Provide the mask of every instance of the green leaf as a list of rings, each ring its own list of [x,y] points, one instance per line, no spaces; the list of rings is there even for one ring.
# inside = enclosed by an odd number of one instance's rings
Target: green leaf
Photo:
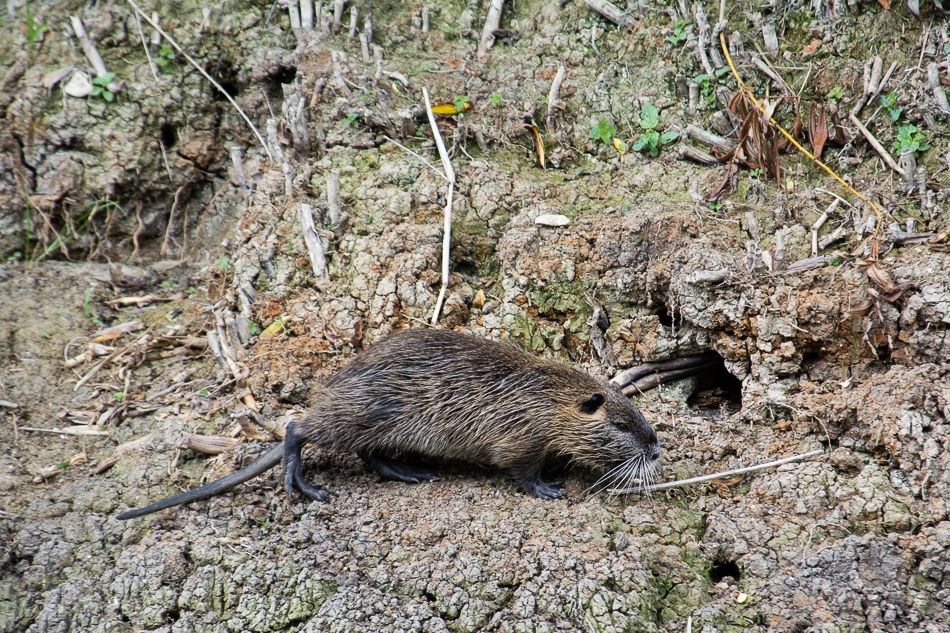
[[[113,92],[107,90],[103,90],[102,95],[107,102],[111,102],[114,101],[114,93],[111,93]]]
[[[92,80],[92,83],[97,86],[106,87],[114,80],[115,76],[115,72],[108,72],[101,76],[94,77]]]
[[[600,119],[597,124],[593,126],[590,132],[590,138],[594,140],[599,140],[606,144],[610,145],[615,134],[615,129],[608,121],[606,117]]]
[[[678,137],[678,132],[674,130],[667,130],[660,135],[660,141],[662,145],[667,145],[675,141]]]
[[[647,102],[642,106],[640,124],[641,128],[648,130],[655,128],[659,122],[659,114],[657,108],[651,103]]]

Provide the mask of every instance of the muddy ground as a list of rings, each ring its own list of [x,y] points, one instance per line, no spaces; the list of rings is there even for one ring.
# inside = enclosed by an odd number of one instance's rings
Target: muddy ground
[[[950,84],[948,21],[925,4],[922,19],[875,3],[728,3],[726,28],[738,72],[759,96],[795,93],[804,120],[812,104],[829,114],[825,161],[879,209],[869,206],[794,151],[777,154],[781,174],[750,164],[738,167],[731,195],[714,196],[727,169],[680,158],[688,124],[738,138],[726,107],[737,86],[712,45],[700,50],[694,7],[629,5],[630,24],[621,30],[578,2],[506,3],[497,39],[486,56],[475,55],[487,6],[461,0],[430,6],[424,33],[421,3],[361,2],[354,36],[348,8],[338,35],[329,24],[294,33],[285,7],[264,3],[163,3],[143,7],[231,94],[269,143],[267,152],[237,112],[180,53],[150,43],[151,72],[131,4],[62,2],[9,5],[0,40],[0,322],[5,323],[0,368],[0,629],[6,631],[685,631],[950,631],[950,298],[948,130],[937,86]],[[450,282],[438,325],[512,342],[604,377],[640,363],[714,351],[717,367],[634,398],[661,437],[664,481],[723,471],[823,448],[818,458],[649,497],[586,494],[598,475],[577,469],[563,474],[568,499],[546,502],[526,496],[502,473],[453,464],[440,480],[413,486],[379,480],[354,457],[307,451],[306,473],[331,493],[327,504],[286,498],[277,469],[223,496],[123,523],[114,514],[220,477],[262,453],[307,406],[321,377],[392,331],[429,325],[439,292],[446,184],[421,102],[424,87],[436,102],[470,105],[461,115],[439,117],[456,175]],[[113,73],[109,95],[68,96],[63,87],[87,63],[68,21],[79,15]],[[299,221],[302,208],[313,215],[328,266],[318,279]],[[897,162],[902,138],[917,145],[890,169],[846,115],[851,109]],[[240,440],[217,457],[186,448],[196,435]],[[840,232],[809,269],[813,225],[827,211],[818,239]],[[865,76],[892,69],[882,90],[865,100]],[[651,152],[633,148],[651,130],[670,133]],[[342,218],[327,199],[334,172],[339,172]],[[542,170],[526,119],[536,125],[547,153]],[[549,92],[560,62],[567,75],[549,111]],[[793,129],[795,106],[786,101],[775,115]],[[536,223],[542,214],[566,215],[566,227]],[[372,9],[366,60],[359,39]],[[706,4],[713,25],[720,7]]]

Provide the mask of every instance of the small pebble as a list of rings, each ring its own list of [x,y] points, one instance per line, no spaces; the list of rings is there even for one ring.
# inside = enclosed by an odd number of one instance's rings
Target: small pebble
[[[565,226],[569,224],[570,220],[568,217],[558,214],[541,214],[535,220],[536,224],[548,226]]]

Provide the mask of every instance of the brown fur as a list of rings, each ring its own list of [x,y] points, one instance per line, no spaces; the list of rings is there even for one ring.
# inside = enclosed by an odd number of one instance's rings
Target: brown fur
[[[595,470],[606,472],[605,479],[624,485],[635,476],[649,477],[660,451],[655,432],[632,403],[613,386],[561,363],[538,358],[514,346],[444,330],[410,330],[394,335],[367,349],[325,380],[307,417],[288,426],[283,448],[287,493],[296,488],[311,498],[324,500],[327,494],[304,480],[300,452],[304,443],[342,454],[354,452],[385,477],[411,482],[436,478],[436,470],[414,465],[420,460],[463,461],[506,469],[531,493],[544,499],[562,496],[556,485],[541,481],[541,468],[548,459],[566,457]],[[276,464],[279,459],[276,448],[253,464],[217,482],[118,517],[126,518],[210,496],[235,485]]]

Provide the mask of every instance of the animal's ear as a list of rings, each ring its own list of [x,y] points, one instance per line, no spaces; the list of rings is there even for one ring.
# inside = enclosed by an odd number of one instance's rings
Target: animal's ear
[[[580,411],[585,414],[590,415],[595,414],[605,401],[603,394],[598,393],[594,393],[585,401],[580,406]]]

